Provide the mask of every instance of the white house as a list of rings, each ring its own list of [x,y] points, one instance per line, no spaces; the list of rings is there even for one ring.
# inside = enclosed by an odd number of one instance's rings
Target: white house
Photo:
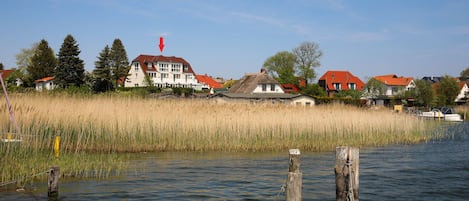
[[[131,87],[148,86],[148,81],[144,78],[147,76],[153,85],[160,88],[173,87],[193,88],[200,90],[202,85],[198,83],[194,72],[190,64],[182,58],[173,56],[169,57],[165,56],[140,55],[132,61],[130,70],[124,84],[125,87]]]
[[[49,90],[50,90],[54,89],[56,85],[54,83],[54,77],[47,77],[43,78],[40,79],[36,80],[35,81],[35,87],[36,91]]]
[[[271,93],[285,93],[279,82],[278,82],[266,73],[266,71],[262,68],[260,73],[249,73],[247,74],[239,80],[234,83],[228,91],[228,93],[240,93],[248,94]]]
[[[412,77],[402,77],[404,76],[399,77],[395,74],[391,74],[389,75],[375,76],[374,78],[379,81],[383,83],[386,86],[384,95],[390,96],[394,96],[404,92],[412,88],[415,88],[415,84]]]
[[[460,92],[456,98],[455,97],[455,102],[459,103],[464,102],[465,104],[466,100],[466,97],[469,96],[469,88],[466,82],[464,82],[460,81],[459,83],[458,81],[458,87],[459,85]]]

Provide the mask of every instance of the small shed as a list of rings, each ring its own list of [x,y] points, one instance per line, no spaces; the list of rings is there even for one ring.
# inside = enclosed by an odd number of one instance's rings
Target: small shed
[[[54,79],[54,77],[46,77],[44,78],[40,78],[42,79],[35,80],[35,87],[36,91],[49,90],[51,90],[55,88]]]

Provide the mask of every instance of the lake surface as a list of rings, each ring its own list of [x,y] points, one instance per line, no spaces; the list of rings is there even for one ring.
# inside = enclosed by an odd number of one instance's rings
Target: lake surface
[[[60,181],[59,200],[285,200],[285,195],[281,190],[288,172],[288,149],[283,153],[173,153],[139,154],[126,175],[102,180]],[[448,138],[436,141],[414,145],[397,145],[385,147],[360,149],[360,200],[469,200],[469,123],[452,124],[447,132]],[[334,174],[335,153],[301,153],[301,170],[303,174],[303,200],[335,200],[335,178]],[[0,200],[47,200],[47,183],[36,183],[24,192],[0,192]]]

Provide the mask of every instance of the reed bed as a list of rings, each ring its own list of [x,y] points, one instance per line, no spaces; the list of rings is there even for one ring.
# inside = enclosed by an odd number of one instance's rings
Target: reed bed
[[[307,107],[279,104],[251,104],[235,103],[221,104],[205,99],[148,99],[132,97],[105,96],[75,97],[60,95],[51,96],[40,94],[13,94],[11,98],[13,108],[23,136],[22,149],[16,152],[28,159],[35,152],[42,156],[38,159],[53,158],[51,151],[55,133],[60,130],[62,158],[82,156],[86,153],[159,152],[166,151],[219,151],[236,152],[259,151],[278,151],[296,147],[304,151],[332,151],[339,145],[360,146],[381,146],[390,144],[423,142],[432,138],[425,131],[429,124],[410,115],[397,114],[387,110],[373,110],[341,105],[327,105]],[[13,129],[8,116],[8,110],[4,103],[0,104],[0,128]],[[2,161],[2,176],[10,165]],[[15,155],[2,153],[5,157],[1,160],[7,160]],[[34,164],[36,161],[26,162]]]
[[[426,140],[428,136],[423,132],[426,124],[413,116],[398,114],[385,110],[370,110],[341,105],[326,105],[309,108],[279,104],[218,104],[209,100],[190,99],[186,100],[166,100],[114,97],[97,97],[79,98],[66,96],[26,95],[14,95],[13,99],[15,114],[29,147],[37,149],[49,149],[52,145],[54,136],[58,130],[61,135],[61,150],[68,152],[80,152],[84,151],[99,152],[189,151],[275,151],[295,147],[310,151],[331,151],[338,145],[367,146],[376,146],[399,143],[413,143]],[[13,128],[9,122],[8,109],[2,105],[0,109],[2,128]]]

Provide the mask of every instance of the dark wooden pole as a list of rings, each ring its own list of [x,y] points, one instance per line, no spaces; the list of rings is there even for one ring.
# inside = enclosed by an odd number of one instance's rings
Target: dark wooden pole
[[[49,171],[48,182],[48,196],[49,200],[58,200],[58,185],[59,181],[60,169],[59,167],[51,167]]]
[[[289,171],[286,184],[286,201],[301,201],[302,199],[302,174],[300,170],[300,150],[298,149],[290,149],[289,152]]]
[[[336,161],[335,165],[336,187],[336,201],[359,201],[359,149],[353,147],[341,146],[336,148]]]

